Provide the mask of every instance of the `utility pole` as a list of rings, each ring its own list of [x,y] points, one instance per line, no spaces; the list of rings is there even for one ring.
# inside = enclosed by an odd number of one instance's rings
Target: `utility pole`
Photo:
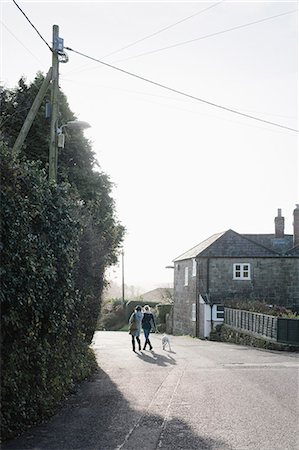
[[[33,122],[48,88],[52,77],[52,68],[50,68],[45,79],[44,80],[36,97],[28,113],[24,123],[21,129],[13,147],[13,154],[16,155],[18,154],[25,140]]]
[[[124,277],[124,251],[122,248],[122,254],[121,252],[122,258],[122,299],[123,309],[125,305],[125,294]]]
[[[58,152],[57,137],[58,121],[59,107],[58,103],[59,81],[59,63],[58,52],[60,43],[59,34],[59,29],[58,25],[53,25],[53,32],[52,55],[52,73],[51,96],[51,104],[52,108],[51,115],[50,136],[49,153],[49,182],[57,182],[57,166]]]

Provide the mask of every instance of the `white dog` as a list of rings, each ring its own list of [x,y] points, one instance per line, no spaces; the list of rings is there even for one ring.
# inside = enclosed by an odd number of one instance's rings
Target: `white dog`
[[[162,345],[163,351],[164,349],[165,351],[167,344],[170,352],[171,350],[170,341],[168,336],[165,334],[163,334],[162,339]]]

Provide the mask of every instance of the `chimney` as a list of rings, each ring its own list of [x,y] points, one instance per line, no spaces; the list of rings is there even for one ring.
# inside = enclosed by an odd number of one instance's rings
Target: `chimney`
[[[278,209],[278,215],[279,216],[275,217],[274,223],[275,221],[275,238],[283,238],[284,236],[284,217],[281,216],[281,209]],[[299,229],[298,231],[298,240],[299,238]],[[299,209],[298,212],[299,214]],[[299,220],[299,215],[298,218]]]
[[[299,204],[297,204],[295,209],[293,213],[293,231],[294,229],[293,236],[293,243],[294,247],[298,245],[299,245]]]

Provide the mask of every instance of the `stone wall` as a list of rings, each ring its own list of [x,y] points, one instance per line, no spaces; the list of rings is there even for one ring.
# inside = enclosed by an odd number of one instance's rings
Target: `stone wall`
[[[197,276],[192,275],[192,259],[175,262],[174,285],[173,334],[188,334],[196,337],[196,322],[192,321],[192,304],[196,303],[196,280],[198,276],[198,292],[204,296],[209,293],[210,302],[224,304],[225,301],[234,299],[242,301],[250,300],[264,301],[268,304],[274,304],[292,308],[296,305],[299,311],[299,258],[268,257],[260,258],[201,258],[197,265]],[[233,263],[249,263],[251,268],[251,280],[233,280]],[[188,285],[185,287],[185,270],[188,266]]]
[[[265,301],[269,304],[277,304],[282,306],[291,307],[295,304],[299,305],[299,258],[275,258],[219,258],[201,259],[199,263],[199,279],[200,291],[204,294],[209,290],[210,298],[213,303],[218,302],[223,303],[226,299],[251,300]],[[233,263],[249,263],[251,268],[251,280],[233,280]],[[207,286],[207,272],[209,272],[209,286]]]
[[[173,333],[179,335],[186,334],[196,336],[196,322],[192,321],[192,304],[196,303],[196,276],[192,276],[192,260],[186,260],[175,263],[174,292],[173,319]],[[188,285],[185,287],[185,268],[188,267]]]

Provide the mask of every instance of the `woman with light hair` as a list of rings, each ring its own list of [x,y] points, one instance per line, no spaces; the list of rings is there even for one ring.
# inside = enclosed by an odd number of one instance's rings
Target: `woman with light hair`
[[[150,311],[150,309],[149,305],[145,305],[143,309],[144,313],[143,312],[142,327],[144,332],[145,342],[143,349],[144,350],[146,350],[147,343],[148,344],[151,351],[153,348],[149,339],[150,332],[152,328],[153,327],[157,328],[156,327],[154,316]]]

